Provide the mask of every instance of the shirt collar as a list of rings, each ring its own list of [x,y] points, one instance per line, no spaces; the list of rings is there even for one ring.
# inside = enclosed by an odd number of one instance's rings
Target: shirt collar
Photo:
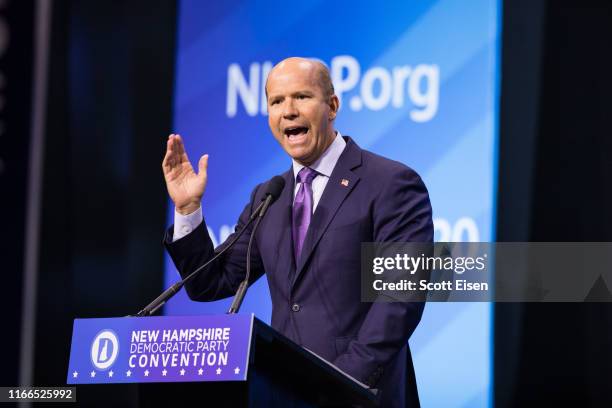
[[[309,167],[318,173],[327,177],[330,177],[333,170],[346,145],[346,143],[339,131],[336,131],[336,135],[332,143],[316,161]],[[297,175],[304,166],[292,158],[294,179],[297,179]]]

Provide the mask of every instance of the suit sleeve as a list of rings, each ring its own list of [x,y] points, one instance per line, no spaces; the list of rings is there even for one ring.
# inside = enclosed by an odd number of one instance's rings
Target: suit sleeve
[[[253,225],[252,223],[232,248],[228,249],[225,253],[186,284],[185,288],[190,299],[198,301],[211,301],[233,296],[246,273],[246,252]],[[183,278],[205,263],[224,248],[246,224],[254,208],[254,200],[259,186],[253,190],[250,202],[245,207],[238,220],[235,232],[230,235],[225,242],[215,249],[209,235],[205,220],[187,236],[172,242],[174,225],[165,232],[164,244],[181,276]],[[251,275],[249,279],[250,285],[265,272],[255,239],[251,252]]]
[[[338,367],[363,382],[373,387],[383,374],[385,367],[406,343],[420,321],[424,307],[424,302],[374,302],[368,312],[355,340],[351,341],[345,353],[338,356],[334,363]],[[412,170],[405,168],[389,180],[376,201],[373,212],[374,242],[433,242],[433,232],[432,211],[427,190],[419,176]]]

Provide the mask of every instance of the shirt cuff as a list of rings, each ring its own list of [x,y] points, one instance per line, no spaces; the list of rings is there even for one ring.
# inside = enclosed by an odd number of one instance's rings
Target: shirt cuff
[[[200,206],[197,210],[187,215],[183,215],[179,213],[175,210],[174,221],[173,238],[173,242],[178,240],[189,234],[202,223],[203,219],[201,207]]]

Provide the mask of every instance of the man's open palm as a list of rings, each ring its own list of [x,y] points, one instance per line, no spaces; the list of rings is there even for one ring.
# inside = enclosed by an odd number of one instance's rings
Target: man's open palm
[[[164,175],[168,192],[175,205],[178,212],[184,215],[191,213],[199,208],[200,204],[207,182],[207,175],[208,155],[205,155],[200,158],[198,166],[198,173],[196,174],[186,154],[183,142],[180,136],[176,134],[171,134],[167,142],[167,150],[162,165]]]

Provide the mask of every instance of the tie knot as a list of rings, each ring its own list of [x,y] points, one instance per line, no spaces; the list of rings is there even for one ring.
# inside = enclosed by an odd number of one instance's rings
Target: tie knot
[[[297,178],[297,182],[300,183],[311,184],[313,180],[318,174],[316,171],[308,167],[303,167],[298,173]]]

